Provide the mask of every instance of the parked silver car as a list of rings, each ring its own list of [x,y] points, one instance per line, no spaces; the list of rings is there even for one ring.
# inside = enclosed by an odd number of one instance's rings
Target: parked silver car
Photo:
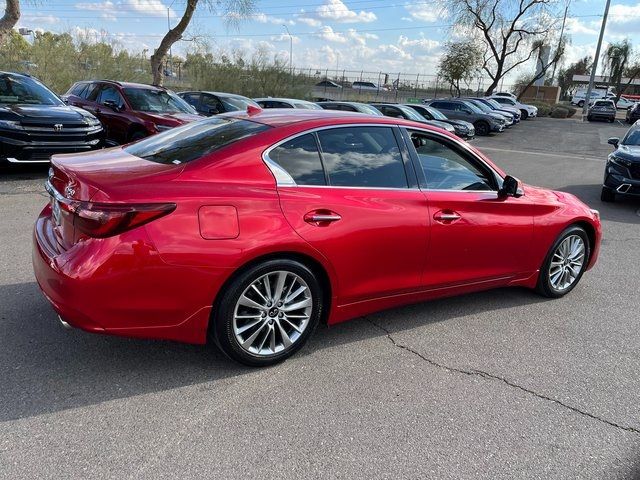
[[[433,100],[426,103],[439,110],[449,118],[463,120],[467,121],[473,124],[477,135],[488,135],[492,132],[502,132],[506,124],[506,120],[499,115],[485,113],[476,106],[463,100],[457,99],[444,99],[442,100]]]

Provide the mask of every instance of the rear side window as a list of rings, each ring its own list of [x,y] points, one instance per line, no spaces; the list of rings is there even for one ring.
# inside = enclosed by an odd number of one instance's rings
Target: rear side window
[[[87,83],[75,83],[71,88],[68,93],[69,95],[73,95],[79,97],[83,97],[82,93],[87,89],[88,85]]]
[[[221,148],[266,130],[271,127],[257,123],[244,120],[230,118],[210,117],[208,119],[184,125],[152,136],[124,148],[127,153],[148,160],[165,164],[179,164],[193,161]]]
[[[392,129],[387,127],[347,127],[318,131],[318,137],[322,152],[322,157],[330,185],[334,186],[384,188],[408,188],[407,180],[401,155]]]
[[[313,134],[305,134],[282,144],[272,150],[269,154],[269,158],[287,171],[298,185],[326,185],[325,177],[320,156],[315,138]]]
[[[446,102],[432,102],[431,105],[432,106],[437,109],[445,109],[449,110],[451,109],[451,105],[450,105]]]

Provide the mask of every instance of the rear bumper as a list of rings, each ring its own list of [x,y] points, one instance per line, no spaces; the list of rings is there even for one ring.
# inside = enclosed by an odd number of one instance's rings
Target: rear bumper
[[[587,116],[593,119],[615,120],[616,114],[615,112],[589,112]]]
[[[208,325],[215,296],[227,273],[225,269],[201,269],[168,265],[163,262],[148,239],[144,227],[133,230],[119,236],[100,240],[92,239],[77,243],[67,251],[61,251],[54,233],[50,207],[46,206],[34,226],[32,258],[35,277],[42,291],[62,320],[72,326],[89,332],[131,337],[172,340],[200,344],[206,343]]]

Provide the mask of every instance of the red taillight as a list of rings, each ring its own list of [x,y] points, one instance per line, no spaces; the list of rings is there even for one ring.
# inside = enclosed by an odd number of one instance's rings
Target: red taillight
[[[142,225],[172,212],[176,207],[174,203],[148,204],[112,204],[85,202],[74,202],[66,207],[74,214],[74,226],[80,233],[90,237],[103,238],[116,235]]]

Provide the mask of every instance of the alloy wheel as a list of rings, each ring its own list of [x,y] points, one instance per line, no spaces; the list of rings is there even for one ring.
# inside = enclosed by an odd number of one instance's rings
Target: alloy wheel
[[[561,292],[571,287],[579,276],[584,265],[586,249],[584,241],[579,235],[569,235],[560,243],[553,254],[549,269],[549,281],[552,287],[557,291]]]
[[[308,326],[313,308],[313,301],[310,288],[303,278],[290,271],[278,270],[263,275],[255,280],[245,289],[236,302],[233,318],[233,332],[238,345],[249,354],[265,357],[277,354],[291,348],[300,338]]]

